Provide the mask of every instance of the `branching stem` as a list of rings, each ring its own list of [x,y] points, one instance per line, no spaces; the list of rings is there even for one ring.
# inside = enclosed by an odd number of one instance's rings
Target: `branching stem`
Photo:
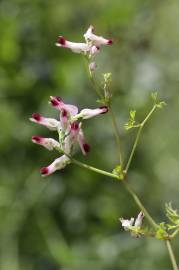
[[[130,155],[128,160],[124,171],[125,171],[125,174],[127,174],[129,168],[133,158],[136,148],[138,144],[141,133],[142,130],[147,121],[151,116],[157,107],[157,106],[155,103],[151,110],[147,115],[144,120],[143,120],[141,124],[139,124],[139,128],[134,142]]]

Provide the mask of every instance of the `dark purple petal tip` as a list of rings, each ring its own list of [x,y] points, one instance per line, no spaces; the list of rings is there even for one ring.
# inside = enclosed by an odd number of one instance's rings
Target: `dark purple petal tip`
[[[100,113],[103,114],[108,112],[108,107],[106,106],[100,106],[99,108],[104,110]]]
[[[84,150],[86,153],[90,152],[90,145],[86,143],[84,144],[83,145]]]
[[[32,118],[36,120],[36,121],[40,121],[42,116],[38,113],[34,113],[33,115],[32,113]]]
[[[50,172],[49,171],[48,167],[44,167],[40,169],[40,172],[42,175],[46,175]]]
[[[63,47],[66,43],[66,39],[62,36],[59,36],[58,41],[57,39],[57,43],[61,44]]]

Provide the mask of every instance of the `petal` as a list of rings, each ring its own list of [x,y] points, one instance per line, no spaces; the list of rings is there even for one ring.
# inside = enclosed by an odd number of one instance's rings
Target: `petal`
[[[141,227],[144,216],[144,213],[141,211],[138,215],[135,221],[135,222],[134,226],[139,227]]]
[[[82,129],[80,129],[78,136],[78,140],[81,150],[84,156],[85,155],[90,151],[90,145],[86,143],[84,135]]]

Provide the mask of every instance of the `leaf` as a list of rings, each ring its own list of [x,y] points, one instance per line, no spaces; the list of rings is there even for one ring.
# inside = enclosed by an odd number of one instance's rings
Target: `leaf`
[[[120,175],[122,171],[122,169],[121,165],[117,165],[113,170],[112,173],[116,175]]]
[[[151,97],[156,104],[158,94],[157,90],[156,92],[152,92],[151,95]]]
[[[171,203],[166,204],[168,203],[165,204],[166,211],[166,215],[171,222],[176,225],[179,226],[179,214],[178,214],[176,209],[175,211],[172,207],[172,203],[170,202]]]
[[[128,130],[134,127],[135,123],[136,110],[131,110],[129,113],[129,118],[128,122],[124,125],[125,129]]]

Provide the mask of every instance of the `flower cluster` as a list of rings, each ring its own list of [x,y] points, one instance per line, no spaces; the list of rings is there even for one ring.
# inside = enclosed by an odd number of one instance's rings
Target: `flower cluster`
[[[112,45],[113,41],[110,39],[103,38],[102,36],[98,36],[94,34],[94,27],[91,25],[88,29],[84,35],[85,40],[86,42],[85,43],[81,43],[73,42],[66,40],[64,36],[59,36],[57,41],[56,46],[68,48],[75,53],[81,53],[87,56],[90,61],[89,66],[90,71],[94,71],[96,68],[96,64],[94,60],[95,55],[100,52],[101,46],[104,45]]]
[[[144,213],[141,211],[138,215],[136,219],[133,218],[133,217],[129,219],[125,219],[121,218],[119,219],[121,223],[123,228],[127,231],[131,231],[132,236],[139,237],[139,235],[136,230],[136,229],[140,229],[141,227],[144,216]]]
[[[60,97],[56,97],[52,96],[50,99],[50,104],[56,109],[60,112],[59,120],[54,119],[45,117],[38,113],[34,113],[30,119],[33,122],[46,126],[48,129],[57,131],[59,136],[59,142],[52,138],[45,138],[37,135],[32,137],[32,142],[43,146],[49,150],[56,150],[63,154],[62,156],[56,159],[48,166],[41,169],[41,174],[45,176],[51,174],[57,170],[64,168],[70,162],[70,158],[73,154],[74,150],[74,145],[78,142],[82,152],[85,156],[89,152],[90,148],[89,144],[87,144],[83,133],[81,120],[90,118],[107,112],[108,108],[105,106],[94,109],[84,109],[78,112],[78,107],[69,104],[65,104]]]

